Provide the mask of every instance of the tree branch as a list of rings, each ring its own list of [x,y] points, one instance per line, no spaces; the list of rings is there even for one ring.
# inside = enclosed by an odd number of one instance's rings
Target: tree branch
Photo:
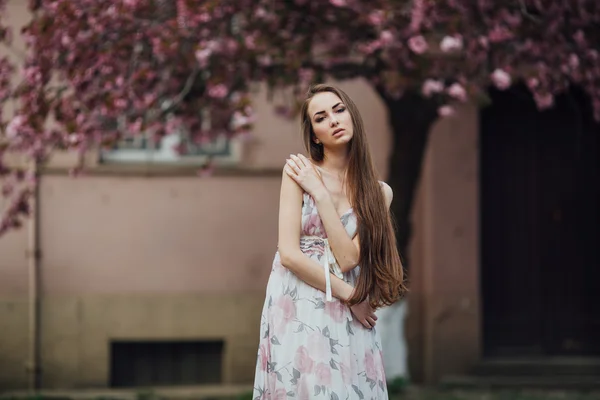
[[[177,107],[183,100],[185,97],[191,90],[198,74],[199,73],[199,69],[198,65],[195,65],[193,70],[187,79],[185,84],[182,90],[175,98],[170,105],[159,113],[160,116],[163,116],[167,114]]]
[[[540,19],[530,14],[527,10],[526,4],[525,4],[524,0],[518,0],[520,5],[521,11],[522,14],[527,18],[534,22],[539,23],[540,21]]]

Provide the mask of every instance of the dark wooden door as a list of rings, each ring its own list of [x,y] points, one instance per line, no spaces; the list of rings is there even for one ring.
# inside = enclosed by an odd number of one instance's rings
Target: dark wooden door
[[[509,91],[491,93],[493,104],[481,111],[481,258],[481,283],[483,306],[484,353],[489,356],[542,355],[585,355],[600,354],[600,195],[599,151],[600,127],[592,120],[590,107],[581,93],[575,90],[559,98],[552,110],[539,113],[526,89],[519,87]]]

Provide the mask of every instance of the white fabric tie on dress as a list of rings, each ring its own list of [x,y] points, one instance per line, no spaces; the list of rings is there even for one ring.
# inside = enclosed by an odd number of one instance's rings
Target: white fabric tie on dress
[[[330,273],[332,273],[339,278],[343,280],[343,274],[340,268],[334,255],[330,245],[328,239],[317,236],[306,236],[301,239],[315,240],[313,241],[322,242],[324,247],[324,251],[325,263],[324,261],[323,266],[326,282],[326,301],[333,301],[332,291],[331,284]]]

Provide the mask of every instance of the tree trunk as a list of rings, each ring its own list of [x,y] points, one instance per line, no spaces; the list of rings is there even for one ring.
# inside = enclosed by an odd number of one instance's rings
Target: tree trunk
[[[411,221],[411,216],[417,184],[419,180],[429,132],[438,115],[436,105],[433,101],[423,98],[420,94],[412,92],[404,94],[400,99],[393,99],[380,92],[388,110],[388,116],[392,131],[392,152],[390,160],[388,183],[393,190],[394,196],[391,209],[396,227],[397,243],[405,268],[408,268],[410,261],[408,247],[412,232]]]

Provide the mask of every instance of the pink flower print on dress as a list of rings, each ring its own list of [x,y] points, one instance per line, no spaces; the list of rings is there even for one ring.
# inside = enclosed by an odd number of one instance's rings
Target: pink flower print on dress
[[[285,389],[281,388],[280,388],[276,390],[271,398],[271,400],[287,400],[287,393]]]
[[[312,400],[311,393],[311,389],[308,384],[308,379],[304,375],[298,380],[296,398],[299,400]]]
[[[325,307],[324,312],[328,315],[336,322],[342,322],[346,319],[347,311],[346,313],[347,307],[338,301],[330,301],[325,302]]]
[[[286,295],[278,298],[275,303],[273,309],[274,316],[273,320],[274,330],[276,335],[279,335],[286,331],[288,324],[295,319],[296,315],[296,310],[294,301],[290,295]]]
[[[307,219],[305,225],[305,233],[310,236],[314,236],[318,235],[321,229],[321,221],[319,215],[315,213],[314,213],[307,217]]]
[[[313,368],[314,362],[310,356],[307,348],[301,345],[296,352],[294,360],[294,368],[303,374],[312,372]]]
[[[376,380],[377,378],[377,368],[375,364],[375,360],[373,354],[369,349],[365,354],[365,369],[366,377],[371,380]]]
[[[344,383],[344,384],[349,385],[352,381],[352,372],[351,363],[349,359],[345,358],[340,361],[338,365],[338,369],[341,371],[342,379]]]
[[[259,347],[259,367],[261,371],[267,371],[268,359],[268,353],[266,348],[264,344]]]
[[[328,386],[331,385],[332,378],[331,373],[331,365],[323,363],[318,363],[315,368],[314,373],[316,377],[316,381],[318,385],[324,385]]]
[[[331,352],[329,338],[325,337],[322,333],[316,330],[310,334],[307,341],[309,353],[314,360],[319,361],[329,361],[331,357]]]

